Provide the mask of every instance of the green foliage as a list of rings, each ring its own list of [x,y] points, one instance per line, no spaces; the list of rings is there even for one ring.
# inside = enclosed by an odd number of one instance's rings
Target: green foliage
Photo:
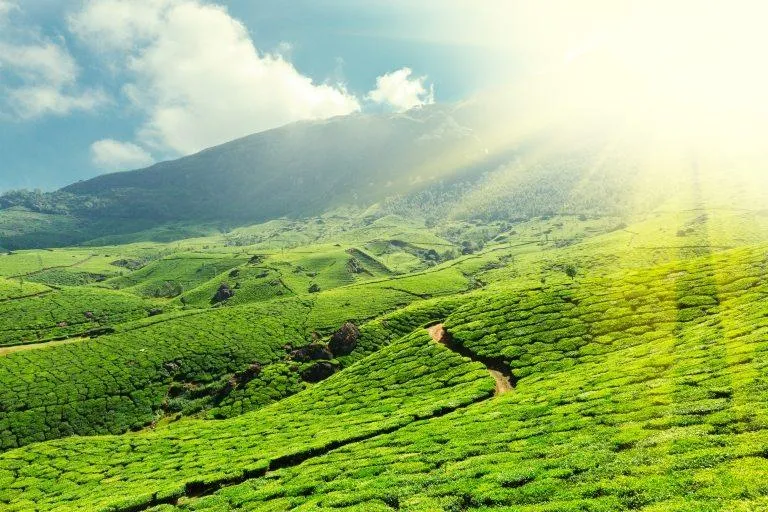
[[[92,288],[66,288],[19,300],[0,302],[0,346],[36,342],[42,340],[78,335],[86,335],[90,331],[145,317],[153,304],[126,293]]]
[[[67,269],[57,269],[55,268],[42,271],[28,276],[29,281],[54,286],[78,286],[105,281],[109,277],[103,274],[80,271],[74,271]]]
[[[266,268],[255,266],[247,266],[233,269],[223,273],[209,281],[183,294],[181,298],[185,304],[203,307],[209,306],[213,297],[222,282],[229,282],[236,295],[226,301],[228,306],[264,301],[292,294],[288,288],[283,284],[280,273]]]
[[[74,288],[18,302],[0,303],[16,326],[30,324],[27,332],[37,332],[53,314],[68,315],[67,325],[55,323],[45,332],[47,336],[81,333],[92,325],[105,325],[108,319],[114,320],[118,333],[95,340],[51,347],[43,351],[27,352],[0,357],[0,405],[0,433],[0,450],[74,434],[118,433],[146,425],[159,416],[170,412],[197,413],[204,408],[217,407],[223,417],[264,405],[301,389],[300,382],[275,367],[219,404],[213,397],[225,386],[227,377],[252,363],[271,364],[285,359],[284,345],[302,346],[310,341],[312,332],[329,334],[347,321],[362,322],[431,295],[444,295],[464,289],[467,281],[456,270],[449,270],[399,279],[395,283],[373,282],[316,293],[309,298],[287,298],[196,314],[165,314],[160,317],[135,320],[148,315],[148,303],[130,294],[86,287]],[[166,395],[173,382],[204,387],[208,392],[190,400],[188,394],[167,407]],[[360,350],[346,358],[359,358],[358,353],[367,353],[393,339],[391,335],[377,342],[362,341]],[[144,286],[136,275],[158,266],[148,265],[128,276]],[[13,330],[8,335],[11,342],[21,331]],[[114,307],[114,315],[100,308]],[[403,329],[393,331],[402,336]]]
[[[87,326],[114,327],[114,335],[26,346],[0,358],[0,508],[12,510],[272,510],[460,510],[571,511],[761,510],[766,507],[767,362],[765,341],[768,330],[768,217],[756,211],[667,207],[685,212],[626,216],[627,198],[613,195],[628,183],[591,166],[583,155],[567,165],[533,173],[509,167],[440,196],[406,195],[365,210],[337,210],[307,219],[282,219],[177,243],[20,252],[0,256],[0,333],[32,340],[79,335]],[[310,343],[320,346],[347,320],[360,328],[354,351],[324,362],[338,372],[318,385],[302,381],[302,373],[318,361],[293,361],[290,351]],[[496,397],[485,366],[456,354],[511,372],[514,389]],[[423,327],[440,322],[449,330],[452,351],[429,340]],[[429,229],[406,212],[419,197],[433,216]],[[213,307],[209,301],[224,281],[236,295]],[[118,276],[97,285],[87,283],[97,275]],[[452,211],[453,219],[437,223],[439,211]]]
[[[246,262],[248,258],[244,256],[190,253],[178,253],[147,265],[123,277],[115,278],[106,282],[106,284],[117,289],[124,289],[148,297],[164,297],[169,298],[178,296],[186,290],[191,290],[208,281],[215,278],[224,271],[228,271]]]
[[[492,392],[493,384],[481,364],[466,362],[458,355],[433,343],[423,331],[396,342],[326,381],[303,392],[259,411],[221,422],[183,421],[148,432],[127,436],[106,436],[95,438],[72,438],[12,451],[0,456],[0,481],[6,482],[6,490],[0,493],[0,501],[12,508],[26,505],[40,508],[63,507],[68,509],[116,507],[120,508],[152,502],[152,495],[177,495],[205,483],[225,482],[255,474],[267,467],[279,466],[281,460],[301,459],[353,440],[369,438],[405,425],[416,419],[425,419],[485,398]],[[74,450],[81,454],[75,458],[67,457]]]
[[[380,503],[402,510],[514,510],[533,512],[571,510],[760,510],[767,503],[765,447],[768,418],[762,405],[768,400],[768,388],[762,375],[768,367],[764,340],[768,329],[767,284],[745,289],[732,286],[734,282],[765,275],[765,247],[715,255],[676,265],[538,291],[513,290],[480,294],[455,310],[446,322],[456,339],[475,352],[506,357],[520,378],[515,391],[425,422],[415,422],[397,431],[360,442],[221,490],[203,499],[182,501],[177,509],[203,511],[237,508],[252,510],[320,510],[343,509],[376,510]],[[709,308],[693,318],[682,315],[680,300],[691,295],[714,297],[716,301],[695,300]]]
[[[457,269],[448,268],[441,271],[419,274],[411,276],[333,289],[317,295],[309,319],[316,329],[327,334],[348,320],[372,318],[384,312],[391,311],[420,299],[426,299],[467,290],[469,282]]]
[[[39,283],[26,281],[23,277],[13,279],[0,278],[0,301],[6,301],[12,299],[23,298],[47,293],[51,291],[49,287]]]
[[[167,391],[173,383],[207,384],[240,370],[252,362],[268,363],[282,359],[284,339],[304,340],[303,323],[308,310],[297,302],[286,302],[278,305],[222,312],[213,311],[153,324],[143,328],[96,339],[0,357],[0,416],[1,448],[6,449],[38,441],[66,436],[117,433],[144,426],[161,414]]]

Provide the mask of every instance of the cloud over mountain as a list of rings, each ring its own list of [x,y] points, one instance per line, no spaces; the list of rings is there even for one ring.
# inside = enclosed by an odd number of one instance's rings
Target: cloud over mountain
[[[426,76],[411,78],[412,71],[408,66],[396,71],[379,76],[376,81],[376,88],[369,92],[367,98],[375,103],[388,105],[399,111],[405,111],[415,107],[434,103],[434,86],[426,86]]]
[[[340,84],[316,84],[280,55],[263,52],[255,47],[245,26],[228,14],[224,8],[191,0],[133,1],[115,0],[92,0],[70,19],[70,28],[82,41],[91,43],[96,51],[107,53],[127,76],[123,91],[131,103],[147,116],[137,133],[137,141],[147,148],[161,152],[188,154],[248,134],[299,120],[327,118],[360,110],[360,103]]]
[[[91,147],[92,160],[95,165],[100,168],[110,170],[123,170],[134,169],[147,166],[154,162],[152,156],[145,150],[133,143],[117,141],[112,139],[103,139],[93,143]]]

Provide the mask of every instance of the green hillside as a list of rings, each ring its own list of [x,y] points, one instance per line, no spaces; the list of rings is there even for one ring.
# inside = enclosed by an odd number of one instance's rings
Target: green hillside
[[[48,193],[19,190],[0,195],[0,248],[13,249],[66,246],[75,244],[106,245],[151,241],[164,242],[228,232],[240,243],[258,237],[241,228],[260,222],[291,223],[303,234],[330,230],[303,222],[307,217],[320,216],[323,224],[337,220],[327,214],[344,209],[357,209],[356,227],[393,215],[435,223],[440,220],[485,222],[515,222],[558,213],[623,216],[656,208],[671,192],[657,181],[638,179],[649,175],[642,141],[613,140],[613,135],[585,135],[553,147],[552,140],[562,140],[562,129],[555,127],[535,134],[508,136],[500,141],[501,121],[489,122],[489,112],[498,106],[477,100],[450,105],[432,105],[403,114],[359,114],[322,121],[298,123],[245,137],[177,160],[162,162],[145,169],[104,175]],[[392,257],[390,263],[411,271],[416,268],[410,258]],[[310,240],[294,232],[288,238]]]
[[[603,234],[579,235],[578,221],[538,220],[539,228],[553,222],[581,240],[566,246],[553,239],[558,228],[532,245],[513,238],[528,236],[522,224],[518,235],[412,275],[367,277],[360,283],[334,282],[328,290],[285,297],[259,297],[224,308],[203,304],[185,309],[174,299],[161,299],[179,309],[137,322],[128,320],[113,335],[4,356],[0,363],[6,370],[0,480],[5,483],[0,498],[8,510],[333,510],[758,510],[765,501],[765,452],[761,345],[768,330],[767,242],[731,248],[729,237],[757,237],[753,223],[738,225],[730,214],[710,212],[698,230],[681,237],[665,214],[671,244],[647,222]],[[286,359],[286,350],[327,337],[347,319],[360,324],[360,338],[350,355],[327,360],[341,371],[317,384],[304,380],[305,369],[324,362]],[[628,232],[655,234],[657,265],[642,255],[644,248],[624,249]],[[349,253],[317,245],[313,258],[321,270]],[[489,368],[502,368],[515,387],[495,397]],[[431,340],[425,327],[440,321],[451,338],[446,348]],[[281,259],[277,254],[238,266],[245,272]],[[291,270],[306,260],[289,251],[282,261]],[[684,226],[703,214],[693,211],[674,220]],[[711,240],[719,224],[730,226],[727,237]],[[130,274],[139,281],[152,277],[141,268]],[[256,376],[243,378],[255,362],[260,365]]]
[[[757,160],[734,154],[638,146],[619,140],[594,150],[550,149],[531,139],[511,153],[489,150],[485,164],[449,167],[453,179],[414,180],[417,155],[436,169],[487,133],[442,146],[446,159],[437,159],[431,142],[421,153],[402,141],[447,120],[436,107],[410,117],[365,116],[290,127],[134,173],[107,176],[0,211],[1,246],[65,245],[57,248],[6,250],[0,256],[0,510],[17,511],[392,511],[756,511],[768,509],[768,385],[768,221],[765,182]],[[380,125],[383,143],[366,145],[326,184],[296,185],[294,172],[318,173],[342,152],[296,154],[298,164],[280,173],[268,165],[241,180],[270,179],[289,195],[268,194],[254,182],[238,197],[229,178],[218,177],[228,198],[214,216],[206,216],[218,194],[208,182],[191,189],[177,174],[219,161],[223,172],[245,173],[234,161],[280,138],[349,135],[363,122]],[[52,224],[61,238],[45,238],[44,215],[64,216],[74,225]],[[367,195],[361,192],[373,175],[400,177],[403,189],[375,182]],[[367,151],[382,156],[353,180],[348,177]],[[409,157],[384,158],[388,144],[409,146]],[[137,208],[149,217],[127,220],[119,216]],[[62,211],[74,195],[85,209]],[[247,202],[255,208],[240,218],[232,212]],[[452,118],[468,124],[472,118],[456,108]],[[292,197],[312,190],[318,202]],[[30,201],[31,196],[9,194],[7,201]],[[281,149],[273,164],[292,162]],[[189,198],[211,192],[192,209]]]
[[[0,512],[768,512],[768,143],[767,2],[594,0],[262,1],[210,0],[0,0]]]

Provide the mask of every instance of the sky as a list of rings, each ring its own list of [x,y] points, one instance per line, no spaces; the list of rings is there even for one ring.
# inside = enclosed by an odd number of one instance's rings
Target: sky
[[[49,190],[103,173],[143,167],[158,161],[185,155],[232,139],[299,120],[321,118],[356,112],[400,111],[435,101],[456,101],[489,83],[473,43],[424,38],[420,25],[437,4],[414,10],[405,2],[326,0],[205,1],[201,0],[0,0],[0,191],[16,188]]]
[[[195,152],[229,140],[296,121],[362,112],[401,112],[434,102],[455,102],[489,90],[514,87],[535,80],[545,102],[562,101],[581,110],[633,105],[637,116],[664,110],[698,122],[704,113],[765,110],[768,81],[762,53],[768,42],[761,24],[768,12],[760,0],[539,0],[187,0],[0,0],[0,192],[16,188],[49,190],[104,173],[139,168]]]

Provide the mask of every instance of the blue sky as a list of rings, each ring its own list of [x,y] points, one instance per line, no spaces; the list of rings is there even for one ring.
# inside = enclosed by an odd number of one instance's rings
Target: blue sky
[[[768,116],[764,99],[768,85],[762,52],[767,42],[762,23],[768,10],[759,0],[706,1],[685,0],[333,0],[0,0],[0,191],[22,187],[48,190],[107,172],[137,168],[187,154],[248,134],[305,119],[319,119],[356,112],[404,111],[430,102],[450,102],[491,91],[534,91],[551,112],[599,112],[603,108],[630,108],[634,118],[665,113],[666,120],[654,123],[726,126],[720,119],[735,112]]]
[[[479,48],[476,41],[459,41],[423,30],[428,17],[441,10],[439,2],[425,2],[416,10],[407,2],[327,0],[316,1],[176,0],[129,1],[119,0],[0,0],[0,139],[0,191],[20,187],[51,189],[107,172],[144,166],[156,161],[172,158],[236,137],[296,120],[359,111],[403,110],[419,103],[458,100],[493,83],[493,48]],[[212,68],[172,77],[176,63],[173,45],[190,38],[207,48],[213,42],[222,55],[200,56],[201,68],[212,63]],[[232,76],[207,84],[232,69],[257,65],[271,55],[273,69],[261,70],[275,79],[254,79]],[[160,120],[181,103],[190,109],[174,122]],[[307,96],[302,106],[285,97],[272,104],[267,98],[273,94]],[[239,104],[255,103],[246,119],[238,118]],[[188,126],[211,124],[210,128],[182,134]],[[193,57],[185,54],[178,59],[185,66],[197,64]],[[207,97],[214,102],[232,102],[219,108],[204,104]],[[195,81],[199,90],[176,92]],[[445,19],[442,26],[450,30],[456,19]],[[215,18],[209,34],[203,20]],[[278,69],[275,59],[281,60],[289,69]],[[377,87],[379,77],[386,79],[382,87]],[[239,23],[246,32],[237,34]],[[276,93],[286,87],[293,91]]]

